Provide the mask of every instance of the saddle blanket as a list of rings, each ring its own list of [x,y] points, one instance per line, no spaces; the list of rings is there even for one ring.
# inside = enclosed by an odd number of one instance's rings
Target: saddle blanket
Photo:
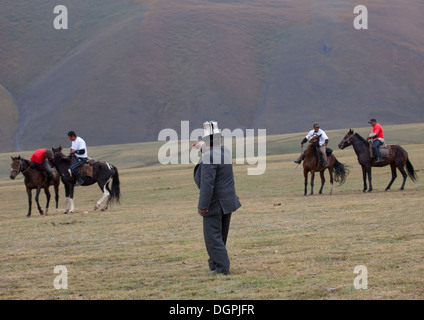
[[[388,145],[383,145],[379,147],[380,153],[383,158],[388,158],[392,155],[392,151],[390,146]],[[370,146],[370,151],[371,157],[375,157],[374,151],[372,150],[372,146]]]
[[[97,161],[91,158],[87,158],[89,159],[80,167],[80,175],[83,176],[87,176],[92,178],[94,174],[94,165]]]

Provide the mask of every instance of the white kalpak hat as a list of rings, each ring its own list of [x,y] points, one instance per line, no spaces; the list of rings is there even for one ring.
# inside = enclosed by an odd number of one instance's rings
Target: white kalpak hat
[[[218,127],[218,123],[215,121],[207,121],[203,123],[203,129],[204,127],[203,134],[203,139],[210,136],[211,135],[221,135],[221,131]]]

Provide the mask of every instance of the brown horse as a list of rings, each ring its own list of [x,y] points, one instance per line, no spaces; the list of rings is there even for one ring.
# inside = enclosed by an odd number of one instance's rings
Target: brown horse
[[[11,166],[10,179],[15,179],[18,174],[22,173],[25,178],[24,181],[26,188],[28,196],[28,201],[29,207],[27,217],[31,217],[32,199],[32,190],[36,188],[36,192],[35,199],[40,215],[47,215],[51,196],[49,189],[49,183],[47,178],[37,169],[31,166],[31,161],[22,158],[19,156],[17,157],[12,157],[12,162]],[[56,214],[58,210],[59,194],[59,189],[60,179],[58,174],[54,171],[53,178],[54,182],[53,186],[55,191]],[[45,211],[44,213],[39,203],[39,195],[42,188],[46,194],[47,202]]]
[[[391,166],[392,178],[385,190],[385,191],[389,190],[397,176],[396,172],[396,168],[400,171],[403,177],[403,182],[399,190],[404,190],[405,184],[408,174],[413,182],[417,182],[417,175],[411,163],[408,158],[408,154],[400,145],[390,145],[392,153],[388,158],[383,158],[383,161],[375,163],[373,158],[371,156],[369,148],[369,143],[357,133],[354,133],[354,130],[350,129],[338,146],[341,150],[351,145],[352,145],[357,156],[359,164],[361,165],[363,174],[363,181],[364,185],[363,192],[367,192],[367,174],[368,176],[369,187],[368,192],[373,190],[372,184],[371,167],[381,167],[389,165]],[[407,172],[404,170],[406,165]]]
[[[322,165],[321,160],[321,156],[318,149],[318,144],[320,136],[313,136],[309,139],[309,143],[307,149],[305,150],[303,163],[304,173],[304,195],[307,196],[308,174],[310,171],[311,175],[311,190],[310,195],[313,195],[314,182],[315,172],[319,172],[321,179],[321,186],[318,194],[322,194],[323,189],[325,182],[324,172],[327,168]],[[333,154],[328,156],[328,169],[330,177],[330,181],[331,187],[330,194],[333,194],[333,175],[335,176],[334,180],[342,185],[344,183],[348,173],[349,172],[342,163],[339,162]]]

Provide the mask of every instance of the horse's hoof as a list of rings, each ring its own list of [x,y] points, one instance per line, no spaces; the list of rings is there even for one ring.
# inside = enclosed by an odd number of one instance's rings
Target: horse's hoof
[[[30,218],[30,215],[26,215],[27,218]]]
[[[96,205],[94,208],[94,210],[98,210],[99,208],[100,207]]]
[[[63,214],[68,214],[68,211],[64,211]]]

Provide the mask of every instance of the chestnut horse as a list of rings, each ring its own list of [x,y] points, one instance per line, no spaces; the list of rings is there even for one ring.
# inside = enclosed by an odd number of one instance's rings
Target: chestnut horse
[[[308,173],[311,172],[311,190],[310,195],[313,195],[314,182],[315,172],[319,172],[321,179],[321,186],[318,194],[322,194],[323,189],[325,181],[324,173],[326,169],[321,162],[321,157],[320,153],[318,149],[318,144],[320,136],[316,135],[310,138],[308,146],[304,154],[303,166],[304,170],[304,195],[307,196]],[[339,162],[333,154],[328,156],[328,169],[330,177],[330,181],[331,187],[330,194],[333,194],[333,174],[336,182],[343,184],[349,172],[342,163]]]
[[[26,188],[28,196],[28,202],[29,206],[27,215],[28,219],[31,215],[32,201],[32,190],[36,188],[36,192],[35,199],[40,215],[47,215],[51,196],[49,189],[49,185],[48,178],[43,175],[38,169],[32,167],[31,161],[24,159],[19,156],[17,157],[12,157],[12,162],[11,166],[10,179],[15,179],[18,174],[22,173],[25,178],[24,181]],[[55,191],[56,214],[58,210],[59,194],[58,189],[59,191],[60,178],[54,168],[53,180],[54,182],[53,186]],[[43,212],[39,203],[39,195],[43,188],[46,195],[47,201],[45,212]]]
[[[363,192],[367,192],[367,174],[369,185],[368,192],[373,191],[372,182],[371,167],[381,167],[390,165],[391,167],[392,178],[385,190],[385,191],[389,190],[397,176],[396,172],[396,168],[400,171],[403,177],[403,181],[400,190],[404,190],[405,183],[408,175],[414,183],[416,182],[418,177],[411,163],[408,158],[408,154],[400,145],[390,145],[392,153],[388,158],[383,158],[383,161],[375,163],[370,154],[369,143],[357,133],[354,133],[354,130],[350,129],[338,146],[339,146],[340,150],[352,145],[358,159],[358,161],[362,168],[363,176]],[[405,165],[407,171],[405,171]]]

